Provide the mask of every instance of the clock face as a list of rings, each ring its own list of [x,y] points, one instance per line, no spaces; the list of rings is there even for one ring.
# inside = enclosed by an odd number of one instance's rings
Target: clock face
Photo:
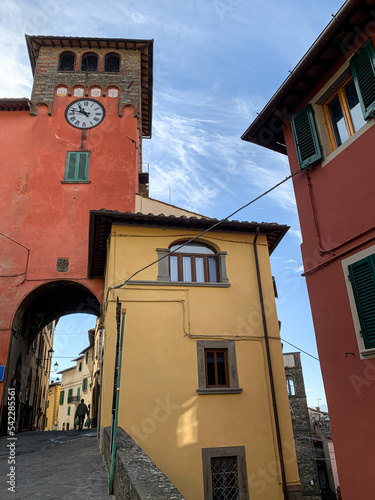
[[[74,127],[80,129],[90,129],[100,124],[103,120],[105,116],[105,109],[103,105],[94,99],[87,98],[83,98],[74,101],[68,105],[65,111],[65,117],[68,123]]]

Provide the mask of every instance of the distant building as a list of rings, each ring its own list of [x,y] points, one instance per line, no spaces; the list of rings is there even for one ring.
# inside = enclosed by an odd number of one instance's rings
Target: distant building
[[[322,500],[320,484],[318,478],[317,464],[314,458],[314,447],[304,382],[301,361],[299,352],[283,354],[289,401],[297,459],[300,480],[303,487],[302,493],[305,500]]]
[[[80,356],[75,359],[76,365],[59,372],[62,376],[59,404],[58,425],[58,430],[69,430],[74,429],[74,420],[76,408],[83,398],[90,411],[92,395],[92,380],[93,348],[93,330],[89,330],[89,337],[91,340],[91,345],[82,351]]]
[[[340,484],[338,475],[336,459],[332,436],[329,416],[328,412],[323,411],[318,407],[314,408],[308,408],[309,415],[313,439],[314,449],[314,460],[316,461],[318,472],[319,482],[323,491],[329,488],[332,492],[332,488],[335,491]]]
[[[60,397],[61,381],[57,381],[55,382],[51,382],[49,386],[48,396],[46,410],[46,414],[45,425],[44,430],[47,431],[58,430],[58,423],[59,401]]]

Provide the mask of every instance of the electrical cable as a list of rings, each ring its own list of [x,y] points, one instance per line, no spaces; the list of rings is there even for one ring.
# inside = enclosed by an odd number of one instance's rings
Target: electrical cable
[[[286,343],[300,351],[314,359],[318,361],[319,362],[320,360],[316,357],[313,355],[289,342],[282,338],[281,337],[281,341]]]

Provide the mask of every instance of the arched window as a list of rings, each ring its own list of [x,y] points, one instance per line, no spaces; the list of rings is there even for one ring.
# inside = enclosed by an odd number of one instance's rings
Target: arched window
[[[58,69],[61,71],[74,71],[75,69],[75,54],[71,52],[63,52],[60,56],[59,61],[59,65]]]
[[[87,53],[82,56],[81,65],[81,71],[85,71],[88,72],[93,71],[97,71],[98,67],[98,58],[97,54],[91,53]]]
[[[207,282],[218,283],[218,274],[217,255],[215,251],[206,245],[199,243],[190,243],[179,249],[182,243],[174,244],[170,247],[170,273],[171,281],[198,282]]]
[[[104,65],[104,71],[107,72],[119,72],[120,70],[120,56],[115,53],[111,53],[106,55]]]
[[[295,388],[294,381],[291,375],[287,375],[286,377],[287,385],[288,396],[295,396]]]

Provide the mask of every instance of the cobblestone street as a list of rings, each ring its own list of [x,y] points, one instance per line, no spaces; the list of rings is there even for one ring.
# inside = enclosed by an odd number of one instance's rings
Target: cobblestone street
[[[95,432],[89,431],[73,431],[33,432],[19,433],[14,436],[18,439],[4,437],[0,438],[0,495],[2,499],[13,499],[76,500],[88,500],[115,499],[108,495],[108,477],[99,447]],[[15,493],[7,489],[12,485],[6,482],[10,480],[11,465],[8,461],[12,461],[10,443],[15,443]]]

